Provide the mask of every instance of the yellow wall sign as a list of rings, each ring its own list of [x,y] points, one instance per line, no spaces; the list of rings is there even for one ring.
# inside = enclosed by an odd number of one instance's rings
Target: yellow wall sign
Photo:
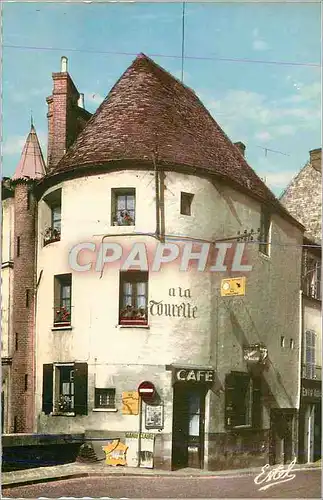
[[[125,415],[138,415],[139,411],[139,395],[137,391],[131,391],[129,392],[123,392],[122,395],[122,414]]]
[[[245,294],[245,288],[246,278],[244,277],[238,277],[240,278],[235,278],[223,279],[221,282],[221,296],[244,296]]]

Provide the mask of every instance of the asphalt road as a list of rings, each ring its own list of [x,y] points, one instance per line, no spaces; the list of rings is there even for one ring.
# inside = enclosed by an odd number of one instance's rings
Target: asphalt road
[[[259,498],[321,498],[321,469],[311,470],[293,471],[296,475],[294,479],[280,484],[274,484],[265,491],[259,491],[257,486],[254,482],[254,477],[249,475],[237,476],[233,472],[232,476],[176,477],[128,477],[115,476],[78,478],[23,486],[8,489],[2,488],[2,498],[30,498],[45,497],[50,498],[67,497],[82,498],[86,497],[134,498]]]

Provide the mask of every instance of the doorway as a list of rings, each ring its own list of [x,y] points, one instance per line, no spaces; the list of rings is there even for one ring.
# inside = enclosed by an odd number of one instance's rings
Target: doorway
[[[271,409],[271,460],[272,464],[286,464],[291,462],[293,458],[293,430],[294,414],[292,413]]]
[[[204,437],[205,415],[205,403],[206,389],[202,384],[186,383],[179,382],[174,384],[173,413],[172,453],[172,470],[189,467],[194,468],[203,468],[204,464]]]
[[[314,418],[314,449],[313,458],[314,462],[318,461],[321,457],[321,449],[322,443],[321,438],[322,440],[321,427],[322,418],[321,407],[321,403],[317,403],[316,405],[315,403]]]
[[[5,408],[5,404],[4,391],[2,391],[1,396],[1,432],[3,435],[4,431],[4,426]]]

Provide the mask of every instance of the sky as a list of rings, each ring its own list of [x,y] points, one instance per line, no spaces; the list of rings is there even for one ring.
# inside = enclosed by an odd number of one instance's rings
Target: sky
[[[242,141],[246,146],[246,159],[250,165],[272,190],[276,196],[280,195],[294,176],[308,162],[310,150],[321,146],[321,11],[319,3],[188,3],[185,7],[184,34],[184,83],[192,88],[221,127],[233,142]],[[47,110],[46,97],[52,93],[52,73],[60,71],[60,57],[68,56],[68,70],[79,91],[85,94],[85,107],[93,113],[112,87],[138,54],[143,52],[177,78],[181,78],[182,30],[182,3],[72,3],[18,2],[3,4],[2,133],[2,176],[11,176],[14,172],[30,127],[30,111],[46,159],[47,123]]]

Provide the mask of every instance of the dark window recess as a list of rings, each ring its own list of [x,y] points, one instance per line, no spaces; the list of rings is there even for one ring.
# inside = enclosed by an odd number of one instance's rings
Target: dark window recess
[[[227,428],[243,426],[260,427],[261,425],[261,389],[260,380],[257,378],[251,378],[249,374],[232,372],[226,376],[225,383],[225,424]]]
[[[64,366],[53,366],[53,364],[47,364],[43,365],[43,382],[42,405],[42,411],[46,414],[50,414],[54,410],[58,413],[73,413],[76,415],[87,415],[88,385],[88,367],[86,363],[75,363],[74,365]],[[53,381],[54,367],[56,371],[55,376],[55,391],[53,385]]]
[[[18,350],[18,338],[19,336],[17,332],[15,334],[15,350]]]
[[[64,275],[56,275],[54,278],[54,326],[71,326],[71,305],[72,283],[72,274],[66,274]]]
[[[32,195],[30,191],[28,191],[27,194],[26,198],[27,206],[27,210],[30,210],[31,206]]]
[[[16,256],[18,257],[20,256],[21,248],[21,243],[20,236],[18,236],[16,240]]]
[[[194,196],[194,195],[189,193],[181,192],[181,200],[180,213],[184,215],[191,215],[191,207]]]
[[[134,188],[116,188],[111,190],[111,213],[112,217],[111,224],[117,226],[131,226],[135,225],[135,198],[136,196]]]
[[[19,431],[18,426],[18,420],[17,416],[14,416],[14,424],[13,428],[14,426],[13,432],[16,433]]]
[[[56,241],[60,241],[61,235],[61,189],[53,192],[48,195],[44,200],[47,204],[51,212],[51,219],[50,226],[45,228],[44,233],[44,246],[48,244],[52,243]]]
[[[270,227],[271,219],[269,211],[266,208],[262,207],[260,221],[260,227],[259,238],[260,242],[259,245],[259,251],[266,255],[269,255],[269,247]]]
[[[24,381],[24,390],[27,391],[28,389],[28,374],[25,374]]]
[[[125,325],[134,325],[147,324],[148,320],[147,306],[148,294],[148,272],[127,271],[129,272],[120,272],[120,306],[119,323]]]
[[[26,289],[26,308],[29,308],[30,304],[30,289]]]
[[[99,389],[95,388],[95,408],[100,408],[115,409],[115,393],[116,393],[115,389],[103,389]]]

